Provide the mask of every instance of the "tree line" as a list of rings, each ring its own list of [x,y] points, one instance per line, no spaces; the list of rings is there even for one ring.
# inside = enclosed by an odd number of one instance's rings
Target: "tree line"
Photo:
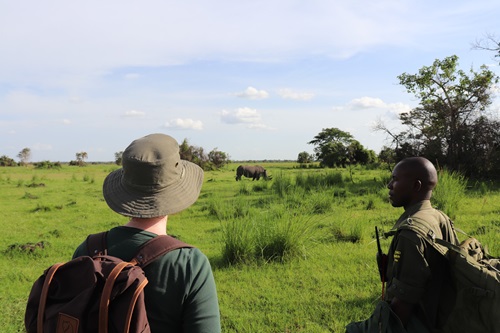
[[[404,128],[401,132],[395,132],[380,121],[373,129],[387,134],[390,144],[382,148],[378,155],[373,151],[367,149],[349,133],[334,127],[324,128],[308,144],[314,145],[313,154],[303,151],[298,154],[297,162],[303,164],[319,161],[321,167],[349,167],[359,164],[385,163],[389,168],[403,158],[411,156],[424,156],[440,167],[445,167],[452,171],[456,171],[470,177],[485,178],[497,178],[500,173],[500,121],[497,115],[489,109],[492,103],[495,88],[499,78],[485,65],[480,66],[479,71],[459,69],[458,57],[454,55],[441,60],[436,59],[432,65],[423,67],[415,74],[404,73],[398,76],[400,84],[419,101],[418,106],[406,113],[399,114],[399,119]],[[228,154],[220,151],[216,148],[208,153],[201,147],[190,144],[185,138],[180,145],[181,158],[197,164],[205,170],[219,169],[231,162]],[[493,35],[488,35],[486,39],[474,43],[473,48],[496,52],[495,58],[500,59],[500,43]],[[17,156],[20,160],[19,165],[26,165],[29,161],[32,151],[25,147]],[[86,152],[79,152],[70,164],[83,166],[88,156]],[[12,166],[17,164],[14,160],[4,155],[0,157],[0,166]],[[121,165],[121,151],[114,154],[116,164]]]

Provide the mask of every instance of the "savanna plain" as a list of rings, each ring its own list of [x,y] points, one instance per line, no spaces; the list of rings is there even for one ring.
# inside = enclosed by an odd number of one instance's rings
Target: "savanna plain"
[[[187,210],[168,218],[168,233],[201,249],[210,259],[218,290],[223,332],[344,332],[347,323],[368,318],[382,292],[375,260],[376,247],[374,227],[388,232],[403,210],[389,205],[386,185],[390,178],[388,167],[370,168],[362,167],[332,169],[304,168],[293,162],[261,163],[273,179],[256,181],[246,178],[235,182],[235,171],[238,164],[232,163],[220,171],[207,171],[199,200]],[[36,169],[32,167],[0,167],[0,208],[2,232],[0,239],[1,262],[0,279],[0,333],[24,332],[23,320],[26,301],[33,282],[53,263],[70,260],[74,250],[90,233],[98,232],[126,223],[127,219],[111,211],[103,200],[101,189],[106,174],[119,167],[112,164],[90,164],[82,167],[64,165],[57,169]],[[497,182],[468,180],[460,175],[440,170],[441,179],[432,202],[451,216],[456,226],[488,246],[490,253],[496,256],[500,255],[500,190]],[[386,251],[390,240],[381,239],[382,248]]]

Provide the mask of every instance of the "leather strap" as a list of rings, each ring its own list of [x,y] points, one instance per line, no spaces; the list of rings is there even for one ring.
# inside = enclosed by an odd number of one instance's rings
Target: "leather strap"
[[[46,274],[44,282],[42,288],[38,310],[37,319],[37,333],[43,333],[44,314],[48,293],[49,287],[56,272],[64,263],[57,263],[50,267]]]
[[[135,261],[139,266],[143,268],[156,259],[161,256],[173,250],[180,248],[191,248],[194,247],[177,239],[171,236],[165,235],[160,235],[150,240],[142,245],[139,249],[137,253],[131,262]]]
[[[112,290],[115,282],[118,276],[123,269],[128,266],[133,266],[133,264],[126,262],[121,262],[115,266],[106,279],[106,280],[101,297],[99,309],[99,333],[108,333],[108,311]]]
[[[124,333],[129,333],[131,320],[132,318],[134,309],[137,302],[137,300],[140,294],[144,289],[148,282],[148,280],[144,279],[141,283],[136,289],[134,293],[127,312],[124,328]]]

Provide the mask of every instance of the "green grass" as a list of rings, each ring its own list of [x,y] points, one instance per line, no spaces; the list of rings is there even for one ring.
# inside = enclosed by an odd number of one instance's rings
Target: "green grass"
[[[232,164],[220,171],[207,172],[200,199],[185,211],[169,217],[168,232],[200,248],[210,259],[217,285],[220,302],[223,332],[343,332],[346,324],[369,316],[381,291],[375,260],[374,225],[387,232],[403,211],[391,207],[387,199],[388,171],[353,168],[353,183],[347,169],[324,170],[313,168],[302,169],[295,163],[263,163],[272,177],[271,181],[234,180],[237,164]],[[0,314],[0,332],[23,332],[24,308],[32,283],[51,264],[70,259],[75,248],[88,234],[105,230],[124,223],[128,220],[111,211],[102,198],[101,186],[104,178],[117,165],[89,165],[85,167],[71,167],[64,165],[58,169],[36,169],[28,167],[0,168],[0,208],[3,233],[0,242],[1,283],[0,304],[3,310]],[[460,196],[446,196],[446,191],[457,186],[442,177],[441,189],[448,188],[438,202],[449,202],[457,226],[486,244],[493,255],[500,255],[500,241],[497,236],[500,229],[500,194],[497,183],[481,182],[467,184]],[[386,250],[390,240],[382,240],[382,245]]]

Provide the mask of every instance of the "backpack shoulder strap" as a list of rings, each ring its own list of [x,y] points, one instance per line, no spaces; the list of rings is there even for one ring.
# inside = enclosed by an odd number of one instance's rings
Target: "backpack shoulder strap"
[[[89,235],[86,240],[86,244],[87,250],[88,255],[92,257],[98,255],[106,255],[107,253],[107,240],[106,242],[108,231],[107,231],[99,233]]]
[[[397,230],[407,229],[411,230],[415,232],[423,238],[423,239],[440,253],[446,257],[449,247],[454,245],[446,241],[436,237],[436,235],[431,225],[424,219],[418,217],[412,216],[403,221]]]
[[[136,262],[139,266],[143,268],[156,259],[161,256],[171,251],[181,248],[193,248],[193,246],[183,242],[171,236],[165,235],[160,235],[150,240],[142,245],[135,256],[130,262]]]

